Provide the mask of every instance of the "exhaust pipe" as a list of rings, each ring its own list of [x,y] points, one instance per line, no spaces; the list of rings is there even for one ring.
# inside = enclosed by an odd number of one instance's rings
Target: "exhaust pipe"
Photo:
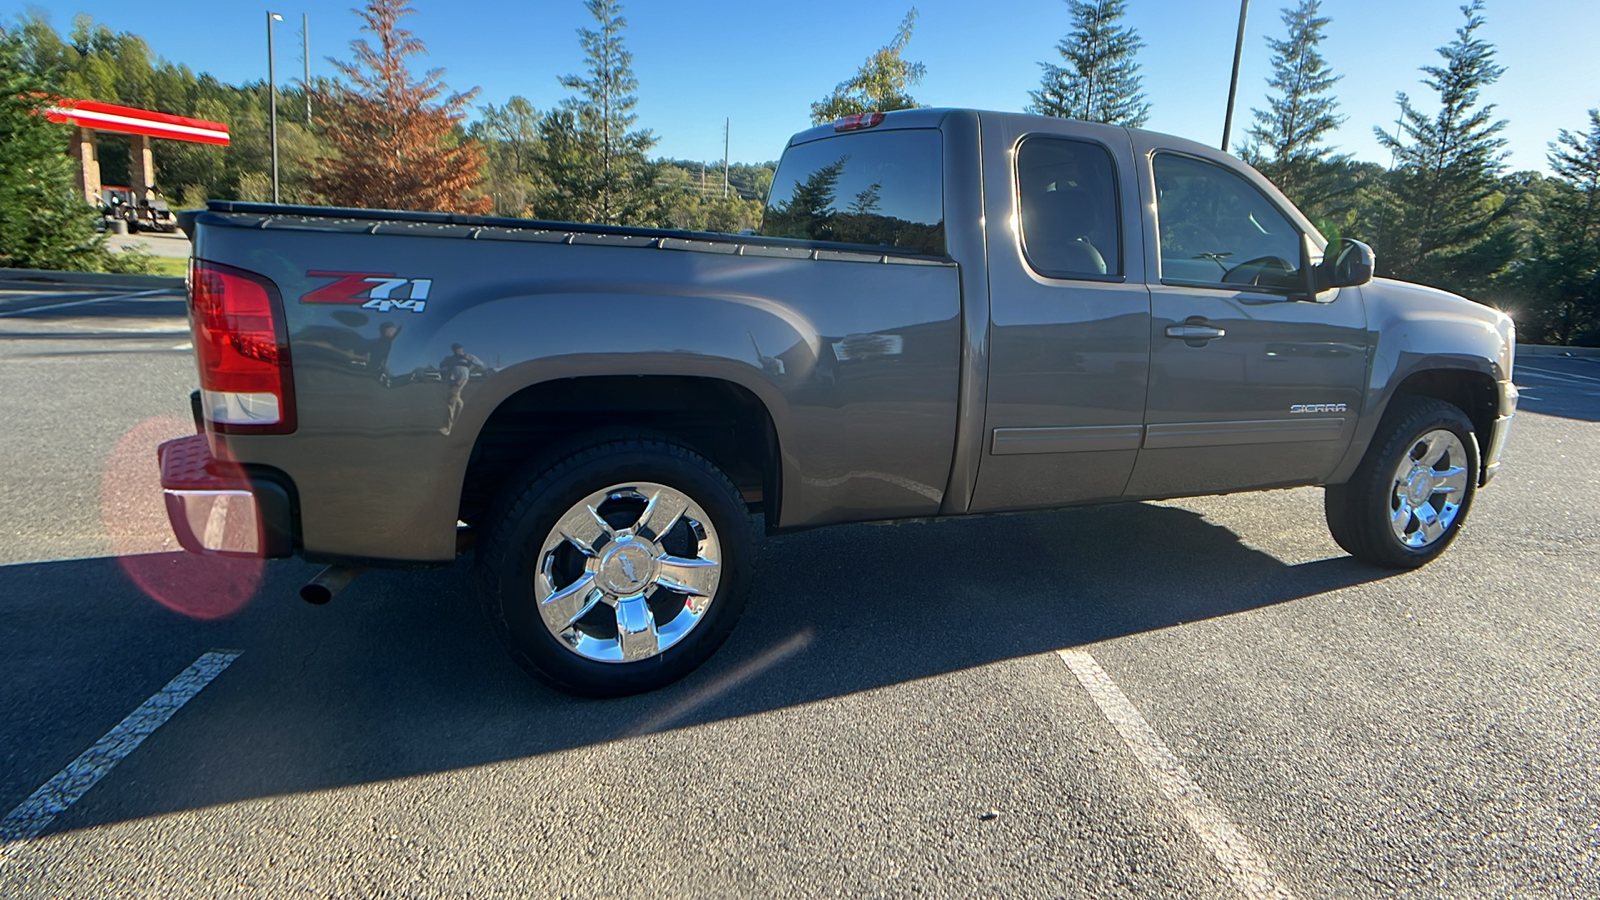
[[[364,571],[362,568],[331,564],[300,589],[300,598],[313,605],[325,605],[338,593],[344,589],[353,579]]]

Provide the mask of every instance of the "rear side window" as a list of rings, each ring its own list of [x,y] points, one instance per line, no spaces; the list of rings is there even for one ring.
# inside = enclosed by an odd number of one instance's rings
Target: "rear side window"
[[[1023,250],[1031,267],[1044,276],[1064,278],[1100,278],[1121,276],[1123,271],[1116,183],[1112,159],[1105,147],[1081,141],[1038,136],[1025,139],[1017,153],[1017,183]]]
[[[773,181],[761,233],[768,236],[900,248],[930,255],[945,256],[940,133],[936,130],[918,129],[844,135],[793,146],[786,151]]]

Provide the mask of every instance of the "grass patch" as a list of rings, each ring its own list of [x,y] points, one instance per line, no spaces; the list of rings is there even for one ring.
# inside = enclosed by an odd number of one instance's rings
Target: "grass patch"
[[[187,274],[188,259],[171,257],[152,257],[149,261],[151,275],[183,277]]]

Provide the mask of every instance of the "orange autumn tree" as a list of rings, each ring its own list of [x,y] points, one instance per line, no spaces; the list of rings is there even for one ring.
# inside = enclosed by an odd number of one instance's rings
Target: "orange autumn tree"
[[[479,89],[447,95],[440,68],[427,71],[420,80],[413,80],[405,58],[426,53],[423,42],[398,24],[401,17],[415,12],[405,0],[374,0],[357,13],[365,22],[361,29],[377,39],[376,49],[365,38],[351,41],[354,62],[332,61],[348,82],[336,81],[319,93],[323,111],[324,137],[336,155],[323,160],[312,187],[329,205],[462,213],[487,213],[493,201],[479,192],[486,156],[481,143],[459,137],[456,126],[465,116],[464,109]]]

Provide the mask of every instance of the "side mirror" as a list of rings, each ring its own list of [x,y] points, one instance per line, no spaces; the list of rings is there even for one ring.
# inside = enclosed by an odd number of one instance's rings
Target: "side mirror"
[[[1334,287],[1359,286],[1371,282],[1375,269],[1375,254],[1370,246],[1362,242],[1347,238],[1342,240],[1338,253],[1326,259],[1319,268],[1318,277],[1319,286]]]

